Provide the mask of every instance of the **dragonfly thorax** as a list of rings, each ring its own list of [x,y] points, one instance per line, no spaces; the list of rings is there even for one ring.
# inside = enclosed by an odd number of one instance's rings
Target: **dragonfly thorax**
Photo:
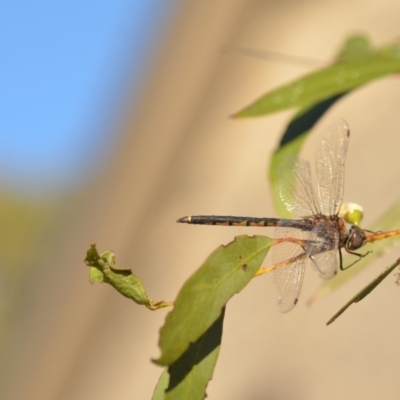
[[[333,250],[345,246],[348,241],[348,233],[344,219],[336,215],[331,215],[329,216],[320,214],[312,215],[312,225],[313,227],[307,240],[306,253],[309,256],[313,256],[320,253]]]

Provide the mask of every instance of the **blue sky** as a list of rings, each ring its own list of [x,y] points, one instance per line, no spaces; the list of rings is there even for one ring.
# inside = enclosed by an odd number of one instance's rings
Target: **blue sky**
[[[55,1],[23,0],[2,2],[0,19],[0,190],[9,189],[26,192],[33,190],[45,192],[62,188],[73,188],[85,178],[81,172],[92,169],[95,158],[88,157],[88,147],[99,156],[104,153],[108,145],[116,144],[116,139],[111,130],[112,120],[118,118],[118,102],[123,105],[124,95],[131,94],[131,87],[139,94],[146,67],[152,60],[161,41],[163,31],[168,28],[168,21],[177,6],[178,0],[133,0],[93,1],[83,0]]]

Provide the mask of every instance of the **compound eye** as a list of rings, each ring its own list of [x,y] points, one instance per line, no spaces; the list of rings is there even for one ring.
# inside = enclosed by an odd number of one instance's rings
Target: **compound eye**
[[[366,236],[364,231],[363,230],[356,227],[352,227],[350,230],[349,237],[347,242],[346,247],[349,250],[356,250],[363,246],[365,244],[366,240]]]

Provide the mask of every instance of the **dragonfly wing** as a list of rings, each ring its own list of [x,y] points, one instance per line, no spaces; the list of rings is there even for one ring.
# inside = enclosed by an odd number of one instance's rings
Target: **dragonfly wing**
[[[339,249],[339,234],[334,225],[329,221],[323,221],[318,223],[310,233],[307,239],[306,253],[310,258],[313,264],[319,272],[321,278],[326,279],[330,279],[336,275],[338,262],[337,261],[337,256]]]
[[[338,250],[333,250],[322,253],[315,256],[311,257],[312,262],[316,267],[318,271],[321,278],[327,280],[333,278],[337,273],[337,258]]]
[[[297,216],[303,217],[315,214],[320,214],[320,209],[317,197],[312,184],[310,164],[306,161],[289,157],[280,165],[278,174],[279,182],[280,198],[286,209]]]
[[[294,261],[274,270],[273,275],[273,279],[278,291],[278,308],[280,312],[285,313],[291,311],[297,303],[300,295],[304,276],[305,266],[308,257],[301,257],[305,253],[303,248],[297,244],[290,242],[282,242],[273,246],[271,250],[271,260],[273,265],[287,261],[291,259],[296,259]],[[294,229],[278,227],[275,231],[275,237],[288,238],[298,237],[302,235],[302,231]]]
[[[319,203],[322,214],[329,215],[334,215],[338,214],[343,199],[344,187],[344,168],[350,136],[350,131],[347,124],[344,120],[340,120],[330,127],[324,136],[317,151],[316,162],[317,179],[318,185]]]

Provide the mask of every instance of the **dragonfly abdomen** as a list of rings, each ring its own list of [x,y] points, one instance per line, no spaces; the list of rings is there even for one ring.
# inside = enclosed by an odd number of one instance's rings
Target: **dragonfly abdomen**
[[[275,218],[264,218],[248,217],[226,216],[203,215],[199,216],[191,216],[183,217],[177,220],[177,222],[182,223],[194,224],[209,225],[236,226],[260,226],[264,227],[269,226],[276,226],[281,219]]]
[[[287,220],[276,218],[266,218],[248,217],[226,216],[202,215],[198,216],[189,216],[183,217],[177,220],[177,222],[182,223],[208,225],[233,226],[246,226],[269,227],[275,227],[279,225],[285,224],[285,221],[290,222],[290,226],[296,227],[296,222],[300,225],[297,227],[304,227],[305,224],[309,226],[309,221],[303,220],[295,221],[297,220]]]

